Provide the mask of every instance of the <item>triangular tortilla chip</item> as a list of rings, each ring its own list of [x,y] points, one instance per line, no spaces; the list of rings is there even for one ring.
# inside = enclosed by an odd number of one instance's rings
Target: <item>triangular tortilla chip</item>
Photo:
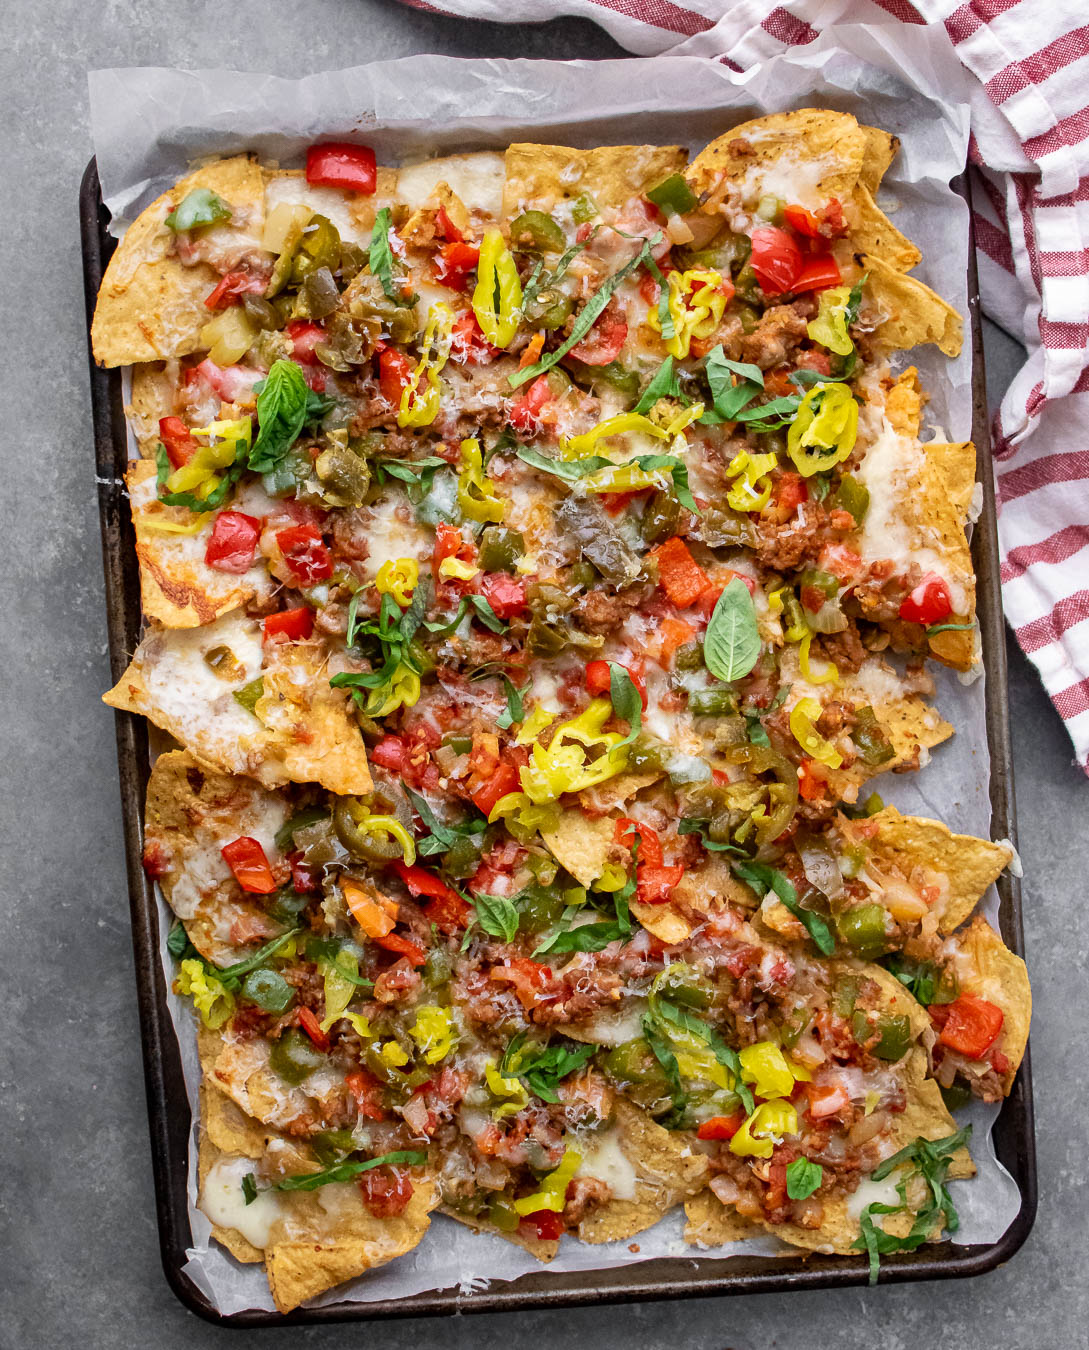
[[[503,218],[510,220],[528,208],[550,211],[559,203],[589,193],[600,209],[619,210],[630,200],[674,173],[683,171],[687,158],[686,150],[677,146],[603,146],[585,150],[562,146],[534,144],[511,144],[505,155],[506,176],[502,208]]]
[[[559,1239],[542,1239],[537,1237],[525,1236],[517,1229],[512,1232],[503,1231],[490,1224],[475,1217],[465,1215],[450,1207],[441,1207],[439,1212],[478,1233],[486,1233],[524,1249],[544,1265],[555,1259],[560,1245]]]
[[[607,816],[591,818],[576,808],[563,812],[554,828],[541,831],[542,838],[558,862],[583,886],[589,886],[600,877],[605,866],[615,851],[618,855],[622,851],[614,844],[615,820]]]
[[[95,358],[101,366],[118,366],[182,356],[199,349],[199,332],[211,316],[203,302],[220,278],[208,264],[184,265],[172,250],[174,237],[163,221],[193,188],[209,188],[232,206],[231,221],[210,228],[258,247],[264,221],[264,183],[260,166],[244,155],[209,163],[185,177],[143,211],[126,232],[109,263],[99,293],[91,333]]]
[[[706,1189],[685,1203],[686,1224],[683,1236],[687,1244],[704,1248],[716,1247],[758,1236],[765,1236],[765,1229],[759,1223],[741,1216],[733,1207],[723,1204],[711,1190]]]
[[[880,184],[899,149],[900,143],[899,139],[890,133],[878,128],[862,125],[861,129],[865,138],[865,146],[863,162],[859,177],[859,184],[865,187],[871,195],[876,196]]]
[[[914,243],[901,233],[878,207],[868,189],[860,183],[856,187],[847,211],[849,230],[848,238],[851,251],[879,259],[899,272],[908,272],[921,261],[922,255]]]
[[[596,786],[582,790],[577,794],[580,802],[587,811],[594,815],[606,814],[631,799],[663,777],[661,771],[650,771],[622,773]]]
[[[956,954],[955,965],[962,992],[983,998],[1002,1009],[1004,1018],[995,1046],[1009,1060],[1010,1068],[1000,1076],[1004,1094],[1008,1095],[1027,1046],[1032,1010],[1032,993],[1024,961],[1006,947],[1001,938],[982,916],[977,915],[969,926],[950,940],[950,949]]]
[[[235,1259],[244,1264],[257,1264],[264,1260],[264,1250],[255,1246],[237,1230],[212,1223],[211,1237],[225,1248]],[[209,1173],[216,1163],[232,1154],[234,1150],[217,1147],[210,1135],[202,1133],[198,1145],[198,1194],[202,1193]],[[204,1096],[202,1092],[202,1112]],[[244,1154],[249,1157],[254,1155]]]
[[[163,363],[147,362],[133,367],[131,398],[125,409],[127,421],[135,436],[141,456],[153,460],[160,441],[159,421],[174,414],[174,398],[177,387],[176,377],[165,369]]]
[[[961,314],[922,282],[898,270],[880,256],[865,254],[860,269],[869,274],[867,293],[886,316],[876,329],[875,336],[880,347],[886,351],[904,350],[927,343],[934,343],[946,356],[957,357],[963,344],[963,324]]]

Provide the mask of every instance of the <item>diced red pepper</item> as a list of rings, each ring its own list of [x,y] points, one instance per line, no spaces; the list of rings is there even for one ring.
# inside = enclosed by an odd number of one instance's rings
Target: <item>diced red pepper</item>
[[[508,620],[525,611],[528,604],[525,581],[506,573],[486,573],[481,580],[481,592],[499,619]]]
[[[379,386],[384,397],[395,408],[399,407],[403,390],[408,384],[414,369],[412,361],[402,352],[396,348],[388,347],[379,354]]]
[[[962,994],[946,1008],[945,1024],[939,1035],[939,1042],[972,1060],[982,1059],[995,1041],[1003,1026],[1004,1014],[998,1006],[984,999],[968,994]]]
[[[809,257],[805,259],[790,288],[796,294],[811,291],[821,290],[840,285],[842,281],[842,275],[833,254],[829,253]]]
[[[303,365],[318,365],[318,358],[315,352],[315,347],[326,340],[325,330],[318,324],[309,320],[295,320],[286,325],[284,333],[292,345],[292,359]]]
[[[932,572],[926,574],[921,581],[902,602],[899,609],[899,617],[907,622],[929,625],[941,623],[952,614],[952,604],[948,585],[942,577]]]
[[[205,550],[205,561],[208,566],[224,572],[242,575],[252,566],[261,530],[261,521],[249,515],[234,511],[222,511],[216,518]]]
[[[312,526],[298,525],[276,532],[276,541],[287,567],[296,581],[303,586],[309,586],[332,577],[333,565],[329,551],[323,541],[321,533]]]
[[[413,967],[423,966],[427,960],[426,951],[415,942],[394,933],[388,933],[383,936],[372,938],[378,945],[386,950],[405,956]]]
[[[406,755],[406,747],[404,742],[400,737],[392,735],[386,735],[369,751],[369,757],[372,763],[395,772],[399,772],[403,769]]]
[[[377,172],[375,152],[369,147],[347,143],[329,143],[312,145],[307,151],[306,180],[312,185],[344,189],[372,196],[376,188]]]
[[[810,801],[819,801],[824,797],[826,784],[825,780],[818,771],[817,763],[811,759],[803,759],[798,769],[799,787],[799,792],[803,800]]]
[[[659,572],[659,583],[672,603],[682,609],[691,606],[710,585],[708,574],[695,561],[686,543],[679,536],[675,536],[651,551],[650,556],[656,560]]]
[[[479,247],[465,242],[457,241],[442,245],[436,263],[436,275],[439,280],[451,288],[457,290],[465,290],[471,273],[477,268],[479,260]]]
[[[621,492],[600,494],[600,500],[607,513],[614,516],[622,513],[632,501],[639,497],[646,495],[655,490],[652,487],[647,489],[638,489]]]
[[[592,366],[608,365],[616,359],[627,337],[628,326],[620,310],[610,302],[584,338],[571,349],[570,355],[575,359]]]
[[[512,403],[508,411],[508,423],[517,430],[530,433],[538,429],[540,412],[553,397],[551,387],[546,376],[542,375],[535,380],[521,397]]]
[[[671,618],[667,618],[662,623],[660,630],[660,642],[657,660],[663,668],[669,668],[676,649],[690,641],[695,635],[696,630],[686,621]]]
[[[358,1107],[360,1114],[371,1120],[383,1120],[386,1114],[381,1104],[381,1087],[377,1079],[366,1070],[360,1068],[349,1071],[345,1077],[345,1081]]]
[[[397,862],[392,865],[414,897],[425,897],[431,902],[424,908],[428,918],[444,933],[450,934],[466,929],[472,913],[472,907],[451,887],[434,874],[419,866]]]
[[[446,558],[463,556],[464,551],[471,555],[474,551],[471,545],[466,544],[459,529],[441,520],[436,527],[436,540],[432,559],[433,573],[437,582],[440,578],[440,565]]]
[[[820,234],[819,221],[814,214],[802,206],[792,204],[784,207],[783,216],[786,223],[799,234],[809,238],[817,238]]]
[[[633,836],[637,835],[639,840],[638,865],[641,870],[643,866],[661,867],[663,860],[662,846],[657,832],[647,824],[628,817],[620,817],[615,824],[614,841],[630,849],[634,841]]]
[[[804,478],[799,473],[787,472],[781,475],[774,487],[774,495],[777,506],[791,513],[795,512],[800,504],[808,500],[808,489]]]
[[[266,640],[300,641],[308,639],[313,633],[313,613],[307,605],[277,612],[266,617],[264,621],[264,636]]]
[[[327,1033],[323,1031],[314,1011],[304,1006],[298,1009],[298,1024],[318,1050],[328,1051],[330,1047],[330,1041]]]
[[[502,354],[500,349],[488,342],[481,329],[474,313],[470,311],[457,319],[452,329],[451,350],[451,360],[469,365],[485,365],[490,363]]]
[[[269,894],[277,889],[277,884],[263,848],[259,841],[244,835],[221,848],[221,853],[243,890],[256,894]]]
[[[365,1206],[373,1216],[380,1219],[394,1217],[403,1213],[412,1197],[414,1188],[408,1172],[402,1168],[385,1165],[363,1173],[358,1182]]]
[[[588,663],[586,670],[586,687],[592,698],[607,694],[611,691],[611,670],[609,661],[596,660]],[[624,668],[640,696],[643,711],[647,709],[648,703],[645,680],[641,668],[642,660]]]
[[[698,1139],[725,1141],[732,1139],[744,1122],[744,1115],[740,1113],[730,1116],[715,1116],[703,1122],[698,1126],[697,1135]]]
[[[443,205],[439,205],[436,211],[436,227],[438,232],[446,241],[459,242],[465,239],[463,233],[454,223]]]
[[[791,290],[794,282],[803,267],[803,255],[796,241],[788,232],[773,226],[763,226],[752,231],[750,263],[765,293],[769,295],[777,295]]]
[[[502,797],[520,791],[520,777],[518,765],[503,759],[489,779],[471,795],[473,804],[487,817]]]
[[[646,904],[663,904],[668,902],[672,892],[682,879],[685,869],[683,864],[652,866],[640,864],[637,870],[637,897],[640,902]]]
[[[205,306],[211,310],[222,310],[237,304],[246,293],[262,294],[266,283],[259,278],[242,271],[231,271],[224,275],[214,289],[204,300]]]
[[[167,453],[171,465],[176,469],[186,464],[199,449],[199,445],[182,419],[173,416],[159,419],[159,434]]]
[[[565,1230],[562,1213],[546,1209],[534,1212],[522,1218],[518,1227],[527,1236],[535,1237],[540,1240],[551,1241],[560,1238]]]
[[[291,869],[292,885],[295,891],[301,893],[310,893],[316,891],[319,887],[320,873],[317,867],[307,862],[304,855],[301,851],[293,851],[288,856],[288,861]]]

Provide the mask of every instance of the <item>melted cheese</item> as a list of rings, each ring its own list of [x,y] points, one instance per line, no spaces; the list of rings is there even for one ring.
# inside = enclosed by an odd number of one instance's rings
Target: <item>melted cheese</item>
[[[637,1178],[634,1166],[622,1150],[619,1130],[611,1129],[603,1133],[580,1138],[576,1146],[582,1155],[582,1160],[575,1175],[594,1178],[608,1184],[614,1198],[629,1200],[635,1198]]]
[[[342,191],[332,188],[310,186],[302,176],[284,175],[272,177],[266,188],[266,209],[270,214],[275,206],[285,202],[306,205],[316,214],[323,215],[335,225],[342,240],[362,245],[369,244],[370,226],[364,228],[352,218],[346,196]]]
[[[370,552],[362,567],[368,580],[373,580],[384,562],[404,557],[412,558],[421,563],[429,559],[433,551],[433,537],[429,531],[414,521],[402,519],[400,513],[404,508],[404,498],[396,494],[378,500],[373,509],[373,515],[367,525],[367,539]]]
[[[398,172],[397,193],[411,208],[418,208],[430,197],[438,183],[444,181],[467,207],[477,209],[495,217],[500,216],[505,178],[504,158],[492,151],[450,157],[401,168]]]
[[[274,1191],[263,1191],[247,1206],[242,1189],[242,1177],[254,1170],[253,1160],[243,1157],[224,1157],[217,1161],[208,1172],[201,1189],[199,1207],[214,1225],[237,1231],[256,1248],[262,1249],[268,1245],[271,1227],[281,1216],[280,1199]]]
[[[856,1221],[867,1206],[874,1203],[896,1205],[900,1203],[897,1188],[897,1177],[893,1175],[880,1182],[875,1182],[869,1178],[862,1180],[857,1189],[847,1198],[847,1214]]]

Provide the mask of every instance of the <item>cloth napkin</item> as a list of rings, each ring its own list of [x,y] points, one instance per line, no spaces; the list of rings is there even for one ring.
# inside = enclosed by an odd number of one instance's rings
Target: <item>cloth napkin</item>
[[[444,0],[402,0],[417,10],[506,22],[533,22],[563,15],[591,18],[634,54],[706,55],[740,71],[796,45],[807,44],[836,22],[928,24],[943,27],[971,82],[972,133],[970,144],[975,233],[984,313],[1026,346],[1028,354],[994,417],[993,437],[1005,614],[1024,652],[1035,665],[1071,736],[1079,765],[1089,775],[1089,9],[1082,0],[884,0],[799,0],[774,8],[761,0]]]

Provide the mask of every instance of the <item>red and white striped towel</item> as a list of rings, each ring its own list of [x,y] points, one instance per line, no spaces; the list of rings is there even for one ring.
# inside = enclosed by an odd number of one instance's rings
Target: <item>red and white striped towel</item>
[[[560,15],[591,17],[632,53],[707,55],[741,71],[794,45],[809,44],[836,21],[942,25],[973,84],[970,153],[975,175],[975,226],[984,312],[1027,346],[1028,355],[995,416],[994,437],[1005,614],[1021,645],[1036,667],[1074,742],[1077,760],[1089,774],[1089,21],[1083,0],[860,0],[800,0],[771,8],[762,0],[490,0],[403,0],[421,10],[509,22],[533,22]]]

